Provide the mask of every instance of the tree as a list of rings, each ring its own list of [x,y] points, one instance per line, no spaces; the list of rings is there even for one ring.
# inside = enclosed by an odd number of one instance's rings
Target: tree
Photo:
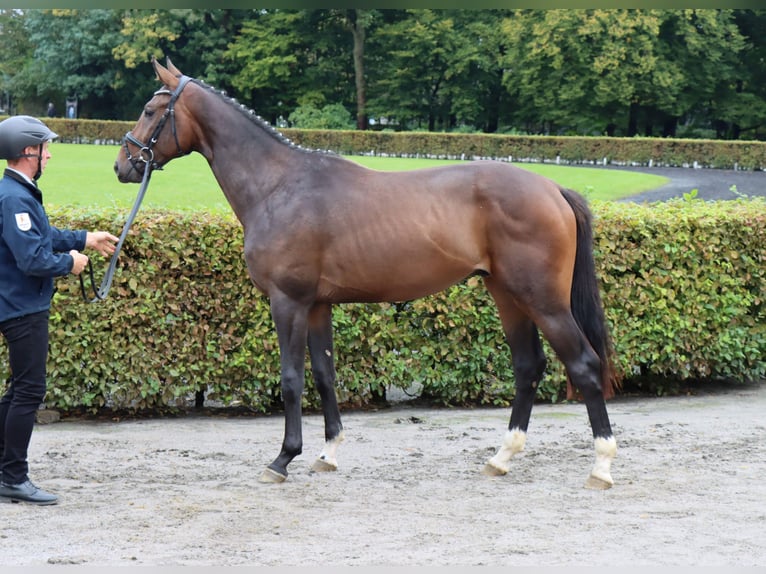
[[[658,125],[662,135],[673,135],[680,117],[703,111],[714,94],[731,81],[736,69],[737,54],[745,45],[733,22],[731,10],[574,10],[518,11],[502,25],[511,47],[504,60],[511,71],[505,78],[506,86],[521,101],[530,102],[524,112],[539,124],[547,125],[547,131],[562,129],[580,132],[601,124],[608,134],[620,133],[618,121],[622,124],[622,133],[629,136],[639,133],[639,123],[643,124],[645,135],[653,135]]]
[[[0,14],[0,52],[3,56],[0,60],[0,90],[2,98],[0,106],[6,114],[11,113],[12,100],[17,96],[22,96],[28,92],[32,92],[30,86],[26,85],[19,73],[32,56],[34,49],[24,28],[25,16],[24,11],[16,9],[1,9]]]
[[[30,42],[35,46],[34,59],[27,61],[22,72],[39,95],[54,93],[79,97],[79,111],[81,116],[112,118],[120,117],[117,97],[113,88],[118,71],[111,53],[112,47],[118,43],[120,28],[119,12],[104,9],[80,10],[57,10],[26,10],[25,27],[29,35]]]
[[[342,58],[349,53],[344,44],[346,32],[337,20],[328,19],[323,11],[279,10],[260,10],[244,23],[239,33],[229,45],[224,57],[237,69],[231,80],[238,93],[247,101],[253,102],[255,108],[272,122],[276,122],[278,117],[286,118],[297,106],[309,106],[320,109],[328,103],[341,103],[347,105],[353,102],[353,62]]]
[[[348,9],[344,10],[331,10],[330,13],[338,14],[347,29],[351,32],[353,40],[353,57],[356,94],[356,125],[358,130],[366,130],[368,126],[365,68],[364,58],[367,29],[373,24],[377,12],[373,10],[355,9]]]
[[[606,123],[604,131],[609,135],[614,135],[618,127],[614,119],[619,118],[623,123],[623,134],[631,136],[637,133],[638,110],[643,107],[669,107],[675,99],[682,78],[678,70],[670,67],[657,53],[657,39],[662,21],[661,11],[645,10],[593,10],[580,12],[577,33],[588,48],[582,55],[584,68],[592,85],[585,88],[583,105],[589,110],[588,116]]]
[[[738,59],[736,70],[727,85],[719,86],[711,101],[711,111],[716,138],[727,137],[737,139],[741,137],[752,138],[763,137],[759,131],[766,123],[766,51],[766,10],[734,10],[734,19],[739,32],[746,41]]]
[[[121,42],[111,50],[116,60],[123,62],[126,70],[137,69],[145,70],[152,57],[160,59],[170,57],[174,64],[186,74],[206,81],[220,89],[227,90],[232,88],[230,78],[237,70],[231,66],[224,56],[232,37],[236,37],[246,20],[250,18],[251,12],[247,10],[199,9],[174,9],[170,10],[125,10],[122,17]]]
[[[463,39],[456,47],[454,60],[463,64],[452,77],[448,87],[451,113],[454,117],[454,123],[491,133],[499,130],[502,123],[506,123],[511,104],[510,98],[502,83],[504,71],[502,57],[507,48],[505,38],[500,30],[500,24],[509,10],[455,10],[444,14],[455,21],[455,28],[461,31]]]
[[[674,79],[671,75],[658,73],[654,39],[659,31],[660,19],[654,11],[618,10],[518,10],[503,22],[502,28],[510,47],[504,58],[507,72],[503,83],[521,104],[518,119],[525,121],[527,130],[555,131],[588,132],[601,123],[607,133],[615,133],[618,121],[625,122],[630,108],[640,100],[644,85],[655,86],[655,92],[667,95]]]
[[[731,138],[762,137],[766,116],[766,11],[714,9],[661,10],[631,9],[547,10],[185,9],[155,10],[91,9],[17,10],[0,10],[0,108],[15,101],[15,111],[42,114],[48,101],[62,102],[67,96],[79,97],[81,117],[133,119],[156,84],[148,61],[169,56],[183,72],[234,94],[273,123],[295,112],[341,105],[356,116],[356,128],[366,129],[369,116],[385,116],[398,122],[400,127],[417,129],[507,131],[625,135],[712,135]]]
[[[676,126],[681,117],[703,115],[714,121],[723,100],[731,100],[734,96],[732,89],[740,72],[739,55],[745,46],[745,41],[734,21],[733,9],[708,10],[687,9],[663,11],[664,17],[659,34],[657,52],[666,69],[673,70],[676,78],[669,95],[656,103],[654,110],[648,109],[646,134],[651,135],[651,122],[658,119],[663,124],[661,134],[667,136],[675,136]],[[644,99],[649,102],[648,93]]]
[[[401,125],[417,128],[424,122],[430,132],[438,126],[443,130],[455,124],[452,98],[455,92],[449,86],[464,76],[471,64],[476,51],[468,47],[470,36],[457,26],[451,13],[442,14],[434,10],[406,10],[403,18],[380,28],[371,42],[376,51],[372,104],[377,115],[395,118]]]

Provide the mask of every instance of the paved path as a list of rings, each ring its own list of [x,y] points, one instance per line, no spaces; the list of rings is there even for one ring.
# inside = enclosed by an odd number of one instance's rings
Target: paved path
[[[694,189],[698,190],[697,197],[704,200],[730,200],[737,199],[742,194],[753,197],[757,196],[766,197],[766,172],[762,171],[725,170],[719,169],[701,169],[674,167],[651,168],[647,167],[607,167],[603,169],[616,169],[634,171],[658,175],[670,178],[671,182],[659,188],[622,199],[621,201],[647,202],[664,201],[673,198],[680,197]],[[731,191],[732,186],[736,186],[736,193]]]

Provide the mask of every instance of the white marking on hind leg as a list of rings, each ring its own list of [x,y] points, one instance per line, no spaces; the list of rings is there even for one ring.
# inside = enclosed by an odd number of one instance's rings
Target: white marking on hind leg
[[[617,446],[615,438],[612,436],[606,438],[598,437],[594,440],[594,444],[596,453],[596,460],[588,481],[586,485],[592,488],[609,488],[615,484],[610,473],[612,460],[615,458]],[[599,486],[596,481],[595,485],[591,479],[596,479],[604,484]]]
[[[490,459],[487,464],[503,474],[505,474],[510,470],[510,466],[509,462],[514,455],[523,450],[526,442],[527,433],[517,428],[506,431],[503,442],[495,456]]]

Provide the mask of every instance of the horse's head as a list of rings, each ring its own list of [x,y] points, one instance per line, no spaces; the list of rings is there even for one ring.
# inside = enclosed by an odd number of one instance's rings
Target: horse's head
[[[167,69],[152,57],[152,62],[156,75],[163,85],[145,105],[142,113],[133,129],[125,135],[114,166],[118,179],[124,183],[141,181],[148,165],[152,169],[161,169],[163,165],[175,158],[191,152],[193,131],[191,121],[184,121],[183,105],[179,103],[179,98],[190,78],[184,75],[167,59]]]

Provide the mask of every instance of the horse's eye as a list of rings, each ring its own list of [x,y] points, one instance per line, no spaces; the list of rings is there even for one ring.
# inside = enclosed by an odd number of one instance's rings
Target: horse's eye
[[[145,107],[144,112],[145,117],[149,118],[153,116],[155,112],[155,111],[151,109],[146,108]]]

